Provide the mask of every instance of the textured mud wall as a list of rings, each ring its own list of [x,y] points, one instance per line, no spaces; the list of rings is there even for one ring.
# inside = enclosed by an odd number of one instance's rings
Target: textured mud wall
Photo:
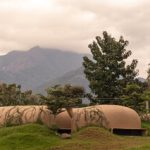
[[[0,107],[0,126],[7,126],[15,124],[19,125],[20,124],[32,123],[36,122],[43,123],[48,126],[50,127],[55,123],[59,126],[57,127],[62,127],[62,128],[66,127],[70,128],[71,124],[71,120],[67,112],[66,111],[61,113],[61,114],[56,117],[56,120],[54,120],[54,116],[52,114],[47,108],[46,106],[12,106],[8,107]]]
[[[16,106],[4,107],[0,107],[0,126],[7,126],[15,124],[22,124],[38,122],[43,123],[48,126],[50,127],[55,124],[60,128],[71,128],[74,130],[76,130],[80,128],[85,126],[94,125],[103,126],[107,128],[112,128],[133,129],[140,129],[141,127],[141,122],[140,118],[137,113],[133,110],[129,108],[121,106],[113,105],[95,105],[97,106],[93,106],[82,108],[74,108],[73,110],[73,114],[71,117],[66,110],[58,115],[57,116],[55,120],[54,121],[54,117],[52,114],[47,108],[46,106]]]
[[[115,128],[122,129],[141,129],[141,120],[139,116],[134,110],[127,107],[115,105],[97,105],[95,106],[90,106],[90,107],[74,109],[73,123],[72,126],[74,130],[75,130],[82,127],[90,125],[96,125],[105,127],[111,129]]]

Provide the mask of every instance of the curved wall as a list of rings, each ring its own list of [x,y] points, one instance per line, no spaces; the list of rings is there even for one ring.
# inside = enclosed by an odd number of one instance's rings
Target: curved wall
[[[0,107],[0,124],[1,126],[5,126],[10,123],[13,124],[21,124],[37,122],[42,122],[48,126],[50,127],[55,124],[60,128],[71,128],[75,130],[82,127],[90,125],[96,125],[103,126],[107,128],[111,128],[132,129],[140,129],[141,127],[141,121],[139,115],[133,110],[127,107],[120,106],[116,105],[95,105],[97,106],[93,106],[82,108],[74,108],[73,110],[73,114],[72,119],[69,115],[68,113],[64,108],[64,112],[63,112],[56,116],[56,118],[54,121],[54,117],[52,114],[47,108],[46,106],[18,106]]]

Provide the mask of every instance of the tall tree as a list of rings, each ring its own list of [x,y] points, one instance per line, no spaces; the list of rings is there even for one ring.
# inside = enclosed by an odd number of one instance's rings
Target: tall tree
[[[147,71],[147,75],[148,73],[147,77],[148,87],[150,91],[150,67],[149,67]],[[150,66],[150,64],[148,65]]]
[[[123,88],[129,83],[133,82],[139,71],[135,70],[138,62],[137,60],[132,60],[131,64],[127,65],[125,60],[131,55],[131,51],[130,50],[126,50],[126,48],[129,42],[123,39],[122,35],[118,41],[113,37],[110,35],[105,31],[103,33],[103,39],[99,36],[96,37],[96,41],[93,41],[93,43],[89,45],[93,58],[94,59],[89,59],[86,55],[83,59],[84,72],[86,76],[90,83],[89,87],[96,98],[100,99],[101,98],[117,98],[121,96],[123,91]]]
[[[68,111],[69,115],[71,115],[71,112],[69,112],[69,108],[75,107],[82,103],[82,99],[84,95],[84,88],[79,86],[73,86],[66,84],[68,85],[62,86],[58,85],[47,89],[47,96],[45,96],[41,95],[41,97],[44,101],[48,108],[53,114],[55,116],[62,112],[65,107]]]

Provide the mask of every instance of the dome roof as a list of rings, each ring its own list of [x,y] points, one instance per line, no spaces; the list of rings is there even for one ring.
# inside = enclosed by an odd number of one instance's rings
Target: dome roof
[[[99,106],[94,106],[96,107],[102,111],[104,115],[108,122],[108,128],[114,128],[131,129],[140,129],[141,127],[141,120],[138,114],[132,109],[127,107],[116,105],[97,105]]]
[[[81,108],[74,108],[73,111],[73,117],[71,118],[68,113],[69,112],[65,111],[56,116],[56,120],[54,122],[54,117],[46,107],[47,106],[16,106],[4,107],[0,107],[0,125],[4,125],[8,121],[13,118],[9,118],[13,116],[15,121],[18,117],[19,114],[20,116],[22,121],[21,123],[37,122],[39,119],[45,124],[50,127],[55,123],[60,128],[79,128],[93,124],[96,125],[102,125],[106,127],[107,128],[111,128],[111,129],[115,128],[122,129],[140,129],[141,127],[141,120],[139,116],[134,110],[127,107],[115,105],[95,105],[97,106],[93,106]]]

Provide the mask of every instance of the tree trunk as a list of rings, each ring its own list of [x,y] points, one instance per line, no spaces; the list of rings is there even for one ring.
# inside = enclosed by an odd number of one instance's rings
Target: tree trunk
[[[145,101],[146,103],[146,112],[149,113],[149,101]]]
[[[66,108],[67,111],[69,116],[70,116],[71,122],[71,131],[72,133],[76,131],[76,128],[74,120],[74,113],[72,108]]]

